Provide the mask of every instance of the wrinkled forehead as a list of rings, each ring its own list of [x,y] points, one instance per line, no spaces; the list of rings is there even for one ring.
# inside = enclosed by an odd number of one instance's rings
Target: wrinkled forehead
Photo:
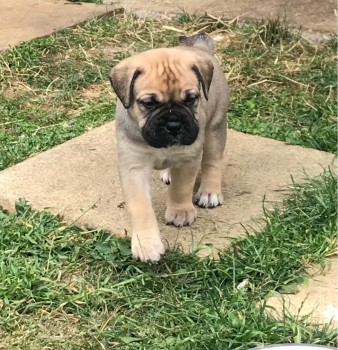
[[[193,67],[193,63],[190,57],[184,57],[185,52],[182,52],[183,57],[177,57],[177,55],[162,54],[156,55],[154,53],[153,57],[148,56],[148,61],[144,61],[141,67],[142,72],[136,81],[135,84],[136,95],[153,94],[159,95],[163,101],[174,100],[181,100],[186,92],[190,90],[198,91],[198,80],[192,68]]]

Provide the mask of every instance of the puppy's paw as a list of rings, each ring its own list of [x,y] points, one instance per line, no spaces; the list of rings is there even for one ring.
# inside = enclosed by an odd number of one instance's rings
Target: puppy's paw
[[[198,191],[196,195],[195,196],[194,201],[199,207],[208,208],[213,208],[218,206],[222,204],[223,202],[223,198],[222,194],[214,192],[204,192]]]
[[[191,225],[195,220],[197,216],[197,212],[196,208],[192,205],[186,208],[181,208],[167,207],[165,214],[165,220],[166,224],[172,224],[178,227],[186,226],[187,225]]]
[[[144,261],[155,262],[159,261],[161,257],[165,252],[165,248],[159,235],[160,234],[152,235],[148,238],[141,238],[140,235],[134,234],[132,238],[131,248],[133,257],[138,260]]]
[[[169,168],[162,170],[160,173],[160,177],[161,181],[165,183],[166,185],[170,185],[171,181],[171,173],[170,168]]]

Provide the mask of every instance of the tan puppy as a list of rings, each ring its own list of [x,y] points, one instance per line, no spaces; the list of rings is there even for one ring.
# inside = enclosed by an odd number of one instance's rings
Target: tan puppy
[[[152,206],[150,191],[150,176],[153,169],[162,170],[161,175],[162,180],[169,185],[165,222],[179,227],[192,224],[197,216],[197,211],[193,204],[193,189],[198,171],[202,170],[200,186],[194,200],[200,207],[214,207],[222,204],[223,199],[221,190],[222,157],[225,145],[227,123],[226,116],[229,92],[222,69],[213,55],[213,41],[205,34],[198,34],[191,37],[180,37],[180,47],[150,50],[125,59],[112,69],[110,76],[111,83],[119,99],[116,114],[116,126],[120,177],[132,225],[132,255],[143,261],[158,261],[165,250]]]

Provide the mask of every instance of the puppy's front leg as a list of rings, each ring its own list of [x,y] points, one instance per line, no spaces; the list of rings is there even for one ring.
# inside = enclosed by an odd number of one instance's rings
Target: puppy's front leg
[[[123,169],[120,168],[120,175],[128,210],[131,218],[132,230],[132,253],[135,259],[139,259],[142,261],[149,261],[153,262],[158,261],[165,250],[163,243],[162,243],[158,226],[154,212],[152,207],[150,191],[150,170],[141,168]]]
[[[167,224],[173,224],[178,227],[192,224],[196,218],[197,214],[197,211],[192,202],[193,189],[199,168],[200,160],[196,160],[198,161],[185,163],[180,168],[171,168],[171,182],[168,189],[168,193],[167,208],[165,214],[165,220]]]

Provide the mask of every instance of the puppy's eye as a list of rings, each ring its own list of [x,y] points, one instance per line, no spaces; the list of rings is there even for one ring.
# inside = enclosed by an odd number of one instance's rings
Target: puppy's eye
[[[190,106],[194,105],[198,97],[195,95],[187,95],[183,102],[187,105]]]
[[[156,107],[157,105],[158,107],[158,102],[154,100],[142,100],[138,101],[140,105],[146,109],[151,109]]]

